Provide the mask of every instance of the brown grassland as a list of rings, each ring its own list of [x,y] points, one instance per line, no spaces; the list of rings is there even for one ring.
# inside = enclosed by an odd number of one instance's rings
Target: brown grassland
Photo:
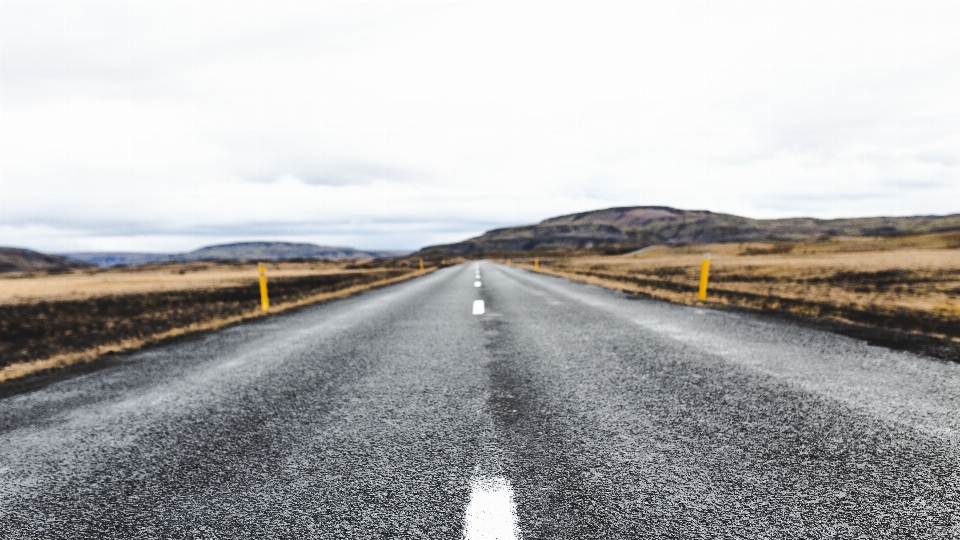
[[[694,306],[701,262],[705,252],[712,254],[707,305],[787,312],[868,327],[906,332],[960,344],[960,232],[882,238],[837,238],[801,243],[718,244],[658,247],[637,254],[605,255],[598,250],[540,252],[540,272],[639,295]],[[256,266],[249,262],[162,264],[103,270],[77,270],[64,274],[19,274],[0,277],[0,383],[75,364],[90,362],[109,353],[127,351],[174,337],[212,329],[261,316]],[[364,263],[310,261],[267,263],[272,313],[340,297],[420,275],[416,258]],[[512,264],[531,269],[534,258],[513,255]],[[427,260],[428,272],[448,261]]]
[[[256,264],[233,262],[162,264],[100,270],[80,270],[65,274],[25,274],[0,276],[0,383],[74,364],[90,362],[106,354],[133,350],[148,344],[196,332],[215,329],[241,321],[262,316]],[[420,275],[418,262],[401,260],[384,263],[325,262],[321,261],[266,263],[271,313],[346,296]]]
[[[616,255],[582,254],[571,256],[546,256],[540,259],[541,272],[631,293],[688,305],[696,304],[701,259],[709,251],[711,260],[707,305],[785,311],[843,322],[921,334],[945,340],[960,341],[960,232],[899,237],[871,238],[836,238],[804,243],[782,243],[716,244],[653,248],[638,254]],[[532,258],[513,259],[513,263],[530,268]]]

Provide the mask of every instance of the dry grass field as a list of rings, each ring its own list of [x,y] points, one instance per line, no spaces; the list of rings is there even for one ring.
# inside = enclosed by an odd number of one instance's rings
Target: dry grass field
[[[257,280],[257,269],[255,264],[230,262],[206,262],[198,263],[153,264],[140,267],[124,267],[57,274],[8,275],[0,276],[0,304],[29,303],[47,300],[72,300],[102,296],[180,291],[249,285]],[[270,280],[316,275],[339,274],[346,270],[347,263],[321,261],[265,263]],[[369,272],[378,270],[352,268],[351,272]]]
[[[655,248],[635,255],[554,257],[541,258],[541,272],[682,304],[695,304],[701,261],[705,253],[710,252],[711,262],[707,304],[787,311],[863,325],[900,330],[960,341],[960,232],[889,238],[840,238],[804,243],[778,244],[718,244]],[[513,259],[514,264],[530,267],[532,259]]]
[[[65,274],[39,275],[9,275],[0,277],[0,383],[59,367],[93,360],[108,353],[132,350],[164,339],[223,326],[262,315],[256,264],[221,262],[214,263],[163,264],[101,270],[79,270]],[[418,266],[409,261],[389,265],[315,261],[266,263],[272,313],[312,303],[345,296],[419,275]]]

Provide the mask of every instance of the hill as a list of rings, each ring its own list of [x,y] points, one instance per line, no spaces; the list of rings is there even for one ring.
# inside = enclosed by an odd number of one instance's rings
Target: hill
[[[495,252],[518,252],[542,249],[573,249],[603,246],[618,246],[628,250],[653,245],[664,245],[764,241],[797,241],[836,236],[889,236],[960,230],[960,215],[853,218],[825,220],[811,218],[757,219],[699,210],[692,211],[663,207],[647,206],[613,208],[568,215],[547,219],[538,224],[491,230],[478,237],[452,244],[432,246],[422,249],[419,254],[473,255]]]
[[[84,262],[103,267],[117,266],[119,265],[130,266],[134,266],[153,263],[168,262],[182,262],[182,254],[148,253],[150,252],[72,252],[63,254],[63,256],[71,260]]]
[[[182,255],[188,261],[236,259],[245,260],[278,260],[301,259],[330,259],[334,260],[353,259],[380,258],[404,255],[409,252],[397,251],[367,251],[346,247],[338,247],[322,246],[306,243],[268,242],[246,242],[205,247]]]
[[[79,252],[63,254],[70,259],[95,264],[99,266],[134,265],[162,262],[189,262],[211,260],[251,260],[270,261],[300,259],[326,259],[331,260],[384,258],[407,255],[408,251],[367,251],[344,247],[322,246],[306,243],[270,242],[245,242],[239,243],[209,246],[186,253],[177,254],[128,252]]]
[[[19,272],[53,272],[66,271],[79,268],[91,267],[92,265],[85,263],[71,260],[63,256],[46,254],[24,249],[4,247],[0,247],[0,273]]]

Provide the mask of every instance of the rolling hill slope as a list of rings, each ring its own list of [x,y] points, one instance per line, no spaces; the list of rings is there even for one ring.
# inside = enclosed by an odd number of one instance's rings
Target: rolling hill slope
[[[239,243],[209,246],[185,253],[174,254],[162,253],[116,252],[83,252],[67,253],[63,255],[73,260],[87,262],[101,266],[136,265],[160,262],[188,262],[212,260],[252,260],[269,261],[299,259],[328,259],[332,260],[382,258],[407,255],[408,251],[368,251],[345,247],[322,246],[306,243],[270,242],[244,242]]]
[[[82,262],[74,261],[62,256],[42,253],[20,248],[0,247],[0,273],[21,272],[50,272],[65,271],[80,268],[91,267],[92,265]]]
[[[584,248],[599,246],[620,246],[626,248],[639,248],[651,245],[666,244],[765,241],[797,241],[829,236],[884,236],[960,230],[960,214],[943,216],[878,217],[823,220],[811,218],[795,218],[762,220],[712,212],[683,210],[666,207],[647,206],[613,208],[550,218],[537,224],[491,230],[478,237],[452,244],[432,246],[422,249],[420,254],[472,255],[495,252],[519,252],[539,249]]]

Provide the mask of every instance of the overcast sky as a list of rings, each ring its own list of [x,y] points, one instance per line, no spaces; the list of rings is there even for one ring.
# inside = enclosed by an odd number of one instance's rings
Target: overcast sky
[[[214,243],[244,240],[284,240],[372,248],[412,248],[467,238],[489,228],[534,222],[550,216],[612,206],[659,205],[733,213],[757,218],[799,216],[829,217],[960,213],[960,1],[663,2],[251,1],[0,1],[0,244],[50,251],[93,250],[180,251]]]

